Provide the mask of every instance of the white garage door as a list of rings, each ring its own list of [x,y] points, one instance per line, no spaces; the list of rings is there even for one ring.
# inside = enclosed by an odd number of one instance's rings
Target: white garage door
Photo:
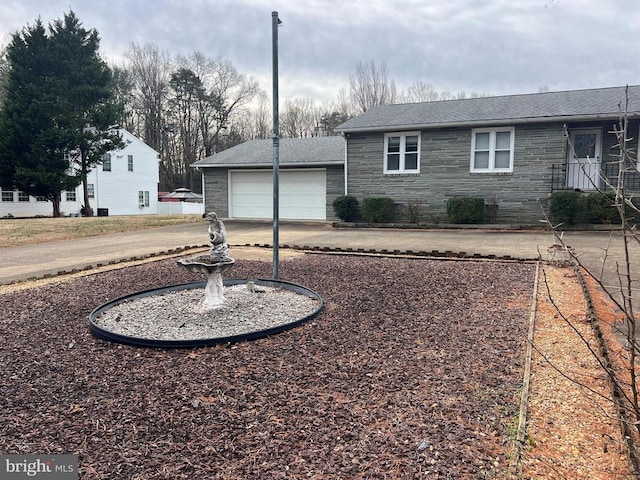
[[[307,219],[326,220],[326,171],[323,169],[313,170],[279,171],[279,218],[286,219]],[[230,203],[229,216],[233,218],[273,218],[273,173],[270,169],[263,171],[231,171],[229,179],[229,199]]]

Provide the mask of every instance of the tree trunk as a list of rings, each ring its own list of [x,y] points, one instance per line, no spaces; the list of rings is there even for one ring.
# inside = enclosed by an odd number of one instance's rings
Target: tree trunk
[[[83,205],[81,211],[81,215],[84,216],[89,217],[93,216],[93,210],[90,205],[90,201],[88,191],[87,178],[88,174],[87,157],[85,150],[81,148],[81,171],[83,191]]]
[[[52,201],[53,205],[53,218],[57,218],[61,217],[61,213],[60,208],[61,198],[59,193],[57,193],[54,197]]]

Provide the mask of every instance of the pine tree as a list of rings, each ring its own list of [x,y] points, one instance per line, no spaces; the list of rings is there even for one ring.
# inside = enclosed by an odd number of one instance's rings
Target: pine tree
[[[87,173],[100,162],[103,153],[124,146],[116,127],[121,110],[115,102],[111,71],[98,55],[99,39],[97,31],[84,29],[74,13],[70,12],[50,25],[48,33],[40,20],[13,35],[7,50],[8,69],[5,86],[6,96],[4,107],[0,114],[0,184],[6,188],[17,188],[30,195],[44,197],[53,202],[53,217],[60,216],[60,196],[62,191],[74,189],[84,179],[84,206],[89,206],[86,179]]]

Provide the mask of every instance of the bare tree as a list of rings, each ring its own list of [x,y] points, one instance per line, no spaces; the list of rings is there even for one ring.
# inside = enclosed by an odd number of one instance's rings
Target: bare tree
[[[356,67],[356,71],[350,78],[350,89],[349,96],[354,109],[359,113],[364,112],[376,106],[395,103],[397,94],[395,83],[392,79],[389,79],[386,64],[382,63],[380,67],[376,66],[375,62],[372,60],[366,63],[359,62]]]
[[[129,61],[128,69],[134,89],[133,94],[134,108],[139,116],[142,127],[141,136],[149,146],[162,153],[164,148],[163,141],[166,124],[163,117],[166,108],[168,96],[170,75],[172,70],[172,61],[168,54],[160,51],[156,45],[148,44],[141,46],[132,43],[125,56]]]
[[[319,110],[311,99],[306,98],[302,99],[285,100],[280,117],[280,125],[282,136],[293,138],[316,136],[318,131],[320,119]]]
[[[126,65],[122,64],[112,64],[111,69],[113,73],[113,77],[116,101],[123,106],[123,113],[121,122],[121,126],[136,136],[142,136],[142,130],[140,122],[140,116],[138,116],[134,108],[135,100],[135,83],[131,71],[127,69]]]
[[[218,111],[204,110],[201,121],[204,146],[204,155],[209,156],[215,153],[219,145],[221,133],[237,115],[241,115],[261,91],[257,82],[253,79],[239,73],[229,61],[215,61],[215,70],[208,76],[204,78],[205,89],[210,97],[218,99],[220,107]]]
[[[196,161],[202,144],[200,137],[200,104],[206,101],[205,94],[201,79],[191,70],[186,68],[180,68],[171,75],[170,85],[172,90],[172,95],[169,101],[170,108],[168,116],[174,129],[174,133],[178,133],[180,140],[180,147],[172,173],[174,177],[182,179],[183,186],[187,185],[194,190],[194,176],[190,164]]]
[[[408,87],[408,89],[398,95],[399,101],[405,103],[414,103],[429,102],[443,100],[453,100],[471,98],[486,97],[487,94],[475,92],[475,91],[468,94],[463,90],[460,91],[454,94],[447,90],[440,92],[436,89],[434,85],[428,82],[418,81]]]
[[[638,271],[640,258],[637,253],[640,243],[640,237],[632,217],[638,218],[640,211],[637,196],[627,191],[629,177],[638,175],[636,154],[630,147],[631,139],[628,135],[628,95],[620,105],[620,119],[610,132],[617,140],[615,147],[617,151],[611,164],[617,166],[615,175],[609,177],[599,168],[599,183],[591,174],[593,165],[588,161],[576,159],[587,177],[591,179],[592,187],[617,213],[620,223],[620,232],[611,231],[608,245],[604,249],[600,268],[589,267],[581,261],[580,254],[566,244],[559,225],[554,225],[547,215],[547,220],[553,229],[554,235],[566,256],[572,260],[579,269],[592,279],[621,312],[622,326],[619,333],[625,340],[625,349],[618,352],[619,357],[611,359],[606,344],[598,351],[590,347],[588,339],[579,336],[597,359],[610,381],[612,392],[610,399],[615,405],[622,418],[623,436],[629,448],[631,463],[636,472],[640,472],[640,392],[638,364],[640,352],[640,344],[635,305],[638,293],[636,272]],[[611,251],[613,241],[622,242],[622,258],[612,258]],[[571,317],[558,310],[559,316],[574,329]],[[615,272],[615,279],[605,278],[606,265]],[[575,151],[571,144],[570,151]],[[602,341],[602,336],[597,334]]]
[[[440,95],[433,84],[426,82],[418,81],[409,87],[405,95],[403,95],[403,101],[409,103],[428,102],[440,100]]]
[[[265,139],[270,137],[272,130],[272,117],[271,104],[267,95],[264,91],[259,91],[253,104],[241,110],[230,122],[231,126],[240,135],[243,140]]]

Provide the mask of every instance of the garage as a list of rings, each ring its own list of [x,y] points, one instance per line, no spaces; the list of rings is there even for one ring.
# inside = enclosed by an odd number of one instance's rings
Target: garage
[[[279,218],[286,219],[317,220],[326,220],[326,169],[305,169],[303,170],[279,170]],[[273,170],[229,170],[229,218],[273,218]]]

